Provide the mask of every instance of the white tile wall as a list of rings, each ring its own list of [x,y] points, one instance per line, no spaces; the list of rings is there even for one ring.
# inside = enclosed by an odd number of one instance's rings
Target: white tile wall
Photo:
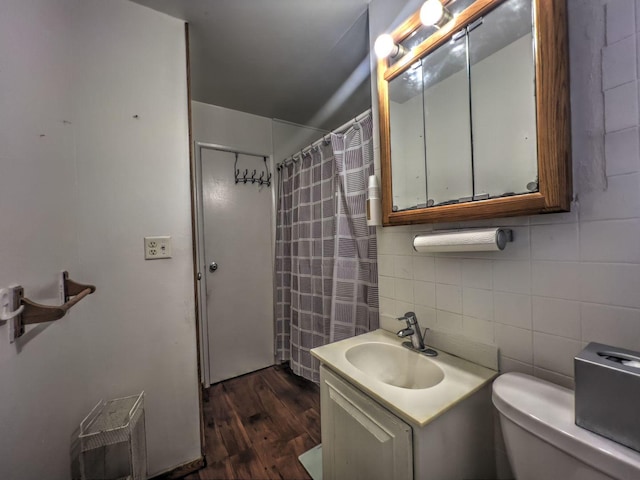
[[[638,88],[636,80],[605,91],[605,127],[607,132],[611,132],[635,126],[638,122]]]
[[[605,135],[606,174],[609,176],[640,172],[640,135],[638,127],[628,129],[609,133]]]
[[[394,256],[394,276],[399,278],[408,279],[412,279],[414,278],[412,257],[409,255],[398,256]]]
[[[492,320],[494,315],[493,292],[489,290],[466,287],[464,287],[462,291],[463,312],[466,317],[472,317],[476,319],[487,320]]]
[[[636,26],[634,23],[635,16],[634,9],[634,0],[611,0],[606,6],[606,41],[609,46],[624,38],[634,34],[636,30]]]
[[[640,310],[586,303],[582,303],[581,308],[582,330],[582,340],[585,342],[596,341],[602,343],[621,346],[625,348],[633,349],[637,349],[640,342],[640,332],[637,325],[640,324]]]
[[[488,253],[421,255],[411,250],[411,235],[431,230],[430,226],[378,228],[382,276],[393,276],[402,282],[392,283],[381,276],[380,291],[382,308],[396,309],[387,313],[396,316],[414,308],[422,325],[500,347],[501,370],[526,372],[566,386],[572,386],[573,358],[590,340],[640,351],[640,149],[638,85],[640,26],[640,0],[610,0],[606,6],[606,43],[593,52],[590,61],[594,78],[602,78],[602,91],[590,101],[604,103],[605,115],[600,132],[583,132],[589,136],[598,136],[604,147],[597,169],[606,174],[606,187],[577,181],[572,212],[440,226],[434,228],[449,228],[510,225],[516,233],[514,242],[504,252]],[[585,168],[595,167],[575,154],[574,177]],[[584,125],[577,116],[589,109],[574,108],[574,125]],[[413,296],[413,305],[409,301],[409,291]],[[579,65],[578,72],[589,66]]]
[[[436,283],[436,309],[442,310],[453,313],[462,313],[462,291],[461,286]]]
[[[619,220],[588,222],[580,223],[580,257],[581,261],[598,262],[629,262],[640,263],[640,242],[629,242],[633,238],[640,239],[640,220],[636,219]],[[609,248],[601,248],[606,244]]]
[[[533,296],[532,301],[533,327],[534,331],[581,340],[581,334],[580,303],[576,301]]]
[[[417,280],[413,282],[414,296],[414,300],[416,305],[420,305],[429,307],[434,308],[436,307],[436,284],[432,282],[423,282]]]
[[[531,295],[516,294],[501,292],[495,292],[494,297],[494,307],[495,315],[494,319],[496,322],[527,329],[531,329],[532,323],[532,318]]]
[[[634,81],[636,77],[636,40],[633,35],[608,46],[603,49],[602,67],[603,79],[603,88],[608,89]]]
[[[462,281],[464,286],[485,289],[491,289],[493,286],[492,273],[493,275],[493,266],[491,261],[485,260],[469,260],[463,263],[462,274]]]
[[[504,261],[498,260],[494,262],[493,271],[493,285],[495,290],[514,293],[528,294],[531,290],[531,265],[530,261]]]

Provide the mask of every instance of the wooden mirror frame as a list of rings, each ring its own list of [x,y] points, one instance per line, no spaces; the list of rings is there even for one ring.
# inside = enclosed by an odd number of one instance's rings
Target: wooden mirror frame
[[[539,192],[463,203],[393,212],[392,175],[388,85],[390,81],[403,73],[415,62],[448,41],[454,33],[500,5],[504,0],[477,0],[458,16],[390,66],[387,59],[379,59],[377,67],[377,82],[379,101],[379,113],[383,226],[471,220],[554,212],[569,211],[572,193],[571,144],[568,51],[567,14],[566,0],[533,0],[534,13],[536,118],[537,136]],[[391,34],[397,45],[421,26],[418,10]],[[444,0],[443,5],[449,4],[452,0]]]

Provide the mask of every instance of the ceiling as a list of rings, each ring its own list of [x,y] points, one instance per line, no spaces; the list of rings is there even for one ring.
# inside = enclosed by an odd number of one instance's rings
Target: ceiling
[[[371,106],[368,25],[368,0],[131,0],[189,22],[190,40],[192,96],[194,100],[267,117],[332,130]]]

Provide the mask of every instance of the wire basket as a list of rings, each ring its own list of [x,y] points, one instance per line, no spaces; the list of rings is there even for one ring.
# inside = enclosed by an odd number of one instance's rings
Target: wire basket
[[[81,423],[79,436],[80,444],[80,467],[82,480],[147,480],[146,443],[144,408],[144,392],[137,395],[107,401],[101,400]]]

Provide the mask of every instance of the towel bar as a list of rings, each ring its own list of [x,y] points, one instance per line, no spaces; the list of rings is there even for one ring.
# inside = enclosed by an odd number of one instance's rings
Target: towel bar
[[[25,325],[35,324],[57,320],[65,316],[70,309],[89,294],[95,292],[96,287],[92,285],[86,285],[78,283],[70,279],[68,272],[62,271],[60,286],[64,304],[57,306],[52,306],[39,304],[25,297],[24,296],[24,289],[20,285],[9,287],[10,307],[13,311],[10,320],[10,342],[12,343],[25,333]]]

